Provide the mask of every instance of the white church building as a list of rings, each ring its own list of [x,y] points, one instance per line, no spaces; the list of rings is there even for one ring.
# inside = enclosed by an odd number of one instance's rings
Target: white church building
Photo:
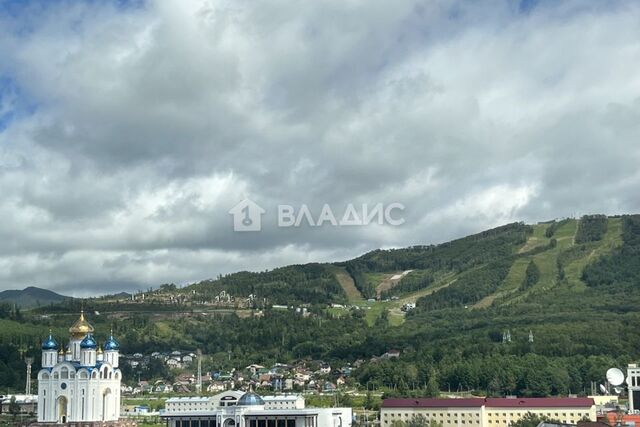
[[[42,344],[42,368],[38,374],[38,408],[37,415],[38,423],[49,424],[90,425],[94,423],[101,425],[119,425],[118,420],[120,416],[120,388],[122,376],[119,366],[119,344],[111,334],[101,349],[93,336],[94,328],[87,322],[82,311],[80,317],[69,329],[70,337],[66,352],[63,345],[59,345],[50,332],[48,337]]]

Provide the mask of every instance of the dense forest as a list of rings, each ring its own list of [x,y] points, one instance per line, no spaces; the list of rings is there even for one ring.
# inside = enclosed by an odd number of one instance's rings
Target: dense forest
[[[268,298],[273,304],[289,304],[342,302],[346,301],[346,296],[331,270],[324,264],[308,264],[306,265],[293,265],[259,273],[249,272],[242,272],[221,276],[216,280],[207,280],[192,286],[192,289],[198,292],[204,297],[210,296],[225,291],[233,295],[246,297],[253,295],[259,298]]]
[[[623,227],[622,238],[624,242],[622,246],[614,251],[611,255],[603,257],[585,268],[582,275],[584,282],[593,287],[607,287],[612,291],[633,292],[637,292],[640,285],[640,216],[623,217]]]
[[[99,340],[105,339],[104,333],[113,325],[126,353],[201,348],[208,356],[205,369],[241,368],[251,363],[291,362],[302,359],[326,361],[337,367],[362,361],[352,376],[364,388],[382,388],[390,395],[432,395],[444,390],[473,390],[491,395],[516,394],[534,396],[588,392],[591,381],[602,382],[605,369],[640,360],[640,292],[635,291],[640,281],[640,216],[605,217],[587,217],[533,225],[511,224],[441,245],[373,252],[342,264],[293,266],[262,273],[239,273],[195,284],[182,291],[215,294],[225,289],[238,295],[262,294],[275,301],[306,303],[311,315],[305,318],[293,310],[265,309],[261,316],[239,316],[235,314],[171,316],[157,317],[143,313],[131,314],[116,322],[106,316],[93,316]],[[25,381],[20,353],[38,354],[38,344],[50,326],[60,338],[74,319],[76,306],[57,310],[40,309],[21,313],[10,307],[0,307],[0,388],[20,388]],[[370,310],[360,309],[367,301],[351,301],[341,312],[328,307],[329,303],[348,300],[334,273],[337,267],[363,275],[361,280],[371,283],[376,274],[412,270],[396,286],[386,290],[383,297],[398,296],[399,304],[414,297],[418,307],[402,316],[402,322],[391,322],[397,308],[392,301],[369,304]],[[140,372],[127,372],[129,380],[157,375],[161,367],[155,366]],[[399,359],[376,358],[394,347],[402,352]],[[93,309],[100,310],[101,299],[86,301]],[[504,331],[510,331],[511,341],[503,342]]]

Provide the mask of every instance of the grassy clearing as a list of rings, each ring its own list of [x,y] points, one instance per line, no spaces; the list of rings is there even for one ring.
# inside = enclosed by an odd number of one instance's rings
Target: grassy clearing
[[[472,308],[487,308],[498,298],[504,297],[513,292],[518,290],[524,279],[526,269],[532,257],[522,257],[524,258],[519,258],[513,263],[507,276],[496,292],[484,298],[474,305]]]
[[[350,302],[360,301],[363,300],[363,297],[359,290],[356,287],[353,279],[344,267],[333,266],[331,269],[335,275],[336,279],[342,287],[347,297]]]
[[[573,238],[577,229],[577,221],[570,221],[557,229],[554,237],[557,243],[556,247],[533,256],[534,261],[540,270],[540,279],[536,285],[530,291],[541,290],[546,290],[552,287],[557,283],[558,275],[558,268],[557,263],[558,255],[564,250],[574,245]]]
[[[393,306],[391,301],[378,301],[372,302],[364,301],[360,301],[353,304],[355,306],[359,307],[365,315],[365,320],[368,326],[373,326],[382,315],[385,310],[389,310],[388,317],[388,323],[392,326],[398,326],[404,323],[404,314],[398,310],[398,312],[393,312]],[[329,307],[325,311],[334,317],[342,317],[350,315],[351,309],[350,307]]]
[[[369,286],[377,290],[380,285],[394,275],[397,272],[371,272],[363,274]]]
[[[504,298],[507,303],[511,303],[521,299],[531,292],[546,291],[557,283],[557,258],[560,253],[573,245],[573,240],[577,227],[577,220],[571,220],[557,229],[553,237],[557,243],[556,247],[537,254],[516,259],[511,267],[508,275],[495,293],[484,298],[472,307],[477,308],[485,308],[490,306],[495,300]],[[549,224],[536,224],[532,235],[518,253],[523,253],[540,246],[545,246],[549,244],[551,239],[544,236]],[[532,258],[540,270],[541,276],[537,284],[525,293],[517,293],[525,277],[526,269]]]
[[[392,305],[399,307],[407,303],[412,303],[417,301],[421,297],[429,295],[436,291],[446,287],[452,284],[457,278],[455,272],[451,272],[442,275],[441,277],[429,286],[425,288],[412,293],[406,295],[398,300],[394,301]]]
[[[535,248],[539,246],[543,246],[548,244],[549,240],[545,235],[546,230],[550,224],[537,224],[532,226],[534,231],[527,241],[518,251],[518,253],[524,253]]]
[[[614,248],[618,247],[623,243],[622,238],[622,218],[609,218],[608,221],[607,231],[601,241],[590,243],[585,246],[586,250],[583,255],[567,263],[564,267],[565,272],[569,285],[577,289],[584,289],[585,285],[580,278],[583,270],[585,266],[599,257],[611,253]]]
[[[577,230],[578,220],[571,219],[557,229],[553,237],[558,243],[558,247],[562,249],[566,249],[574,244],[573,240]]]

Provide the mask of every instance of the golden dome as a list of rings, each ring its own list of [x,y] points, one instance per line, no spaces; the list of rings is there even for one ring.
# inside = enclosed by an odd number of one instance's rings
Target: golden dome
[[[103,354],[103,351],[101,347],[99,347],[97,353],[98,354]]]
[[[79,339],[82,338],[88,334],[94,332],[93,326],[87,322],[84,316],[84,311],[81,311],[80,318],[68,329],[73,338]]]

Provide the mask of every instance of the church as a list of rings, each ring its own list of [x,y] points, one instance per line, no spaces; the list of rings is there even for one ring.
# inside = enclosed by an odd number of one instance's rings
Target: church
[[[122,376],[119,366],[119,343],[111,334],[101,347],[93,336],[94,329],[81,311],[79,319],[69,328],[70,338],[66,348],[55,340],[51,332],[42,344],[42,368],[38,374],[38,425],[60,424],[97,425],[119,425],[120,407],[120,389]]]

